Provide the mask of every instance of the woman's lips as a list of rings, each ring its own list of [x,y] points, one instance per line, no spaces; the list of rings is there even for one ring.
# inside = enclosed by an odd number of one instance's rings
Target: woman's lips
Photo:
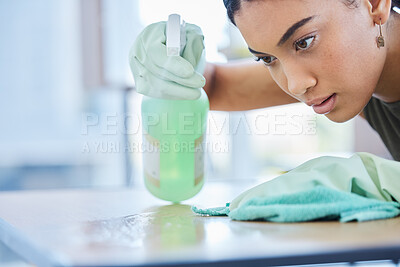
[[[314,110],[317,114],[326,114],[330,112],[334,109],[336,102],[336,94],[334,93],[326,99],[320,104],[316,105],[312,105],[312,106]]]

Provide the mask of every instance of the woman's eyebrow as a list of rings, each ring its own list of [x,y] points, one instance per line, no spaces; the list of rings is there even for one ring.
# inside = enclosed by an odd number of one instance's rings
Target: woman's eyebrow
[[[248,46],[248,50],[253,54],[264,54],[266,53],[256,51],[249,47]]]
[[[281,46],[296,32],[299,28],[303,26],[315,17],[316,16],[311,16],[306,18],[305,18],[293,24],[285,33],[281,38],[277,44],[277,46]]]

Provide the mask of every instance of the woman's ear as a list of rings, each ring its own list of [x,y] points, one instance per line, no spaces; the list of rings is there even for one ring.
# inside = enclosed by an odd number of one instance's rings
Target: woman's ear
[[[368,2],[369,10],[371,16],[376,24],[382,23],[382,24],[386,23],[389,17],[390,12],[391,8],[391,0],[365,0]]]

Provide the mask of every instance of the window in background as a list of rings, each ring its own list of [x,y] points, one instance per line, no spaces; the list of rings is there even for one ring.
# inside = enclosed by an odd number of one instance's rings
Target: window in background
[[[102,69],[98,67],[103,57],[101,45],[96,37],[101,36],[100,0],[81,1],[77,0],[40,0],[34,1],[16,0],[14,1],[0,1],[0,33],[2,37],[0,44],[0,119],[1,123],[0,140],[0,190],[38,189],[69,187],[115,186],[125,184],[125,162],[121,153],[110,153],[101,146],[110,141],[119,142],[122,135],[109,134],[103,129],[94,129],[108,113],[111,122],[116,119],[114,114],[122,114],[123,100],[122,93],[114,86],[105,87]],[[87,29],[86,25],[92,25],[92,29]],[[97,136],[95,132],[106,133]]]
[[[0,119],[1,123],[0,142],[0,189],[5,190],[12,189],[56,187],[57,185],[70,186],[75,185],[80,186],[90,182],[85,179],[92,170],[92,166],[78,159],[74,150],[80,146],[76,129],[79,127],[80,108],[82,104],[83,93],[80,81],[80,48],[79,1],[25,1],[17,0],[15,1],[0,1],[0,33],[2,37],[0,44]]]

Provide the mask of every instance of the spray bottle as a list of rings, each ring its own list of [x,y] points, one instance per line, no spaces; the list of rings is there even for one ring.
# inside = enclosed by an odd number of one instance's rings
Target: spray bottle
[[[142,113],[144,150],[143,155],[144,178],[147,189],[155,196],[161,199],[176,203],[191,198],[199,192],[204,183],[204,158],[205,148],[204,144],[209,103],[207,96],[202,88],[200,98],[194,100],[176,99],[165,99],[143,96],[141,108]],[[185,21],[180,25],[180,16],[176,14],[171,14],[168,19],[166,32],[168,56],[179,56],[182,52],[186,42],[185,31]]]

